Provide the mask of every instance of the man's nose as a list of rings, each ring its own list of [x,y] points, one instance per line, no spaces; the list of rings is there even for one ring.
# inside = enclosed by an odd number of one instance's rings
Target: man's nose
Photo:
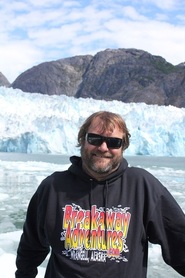
[[[102,151],[107,151],[108,149],[106,142],[104,142],[97,148]]]

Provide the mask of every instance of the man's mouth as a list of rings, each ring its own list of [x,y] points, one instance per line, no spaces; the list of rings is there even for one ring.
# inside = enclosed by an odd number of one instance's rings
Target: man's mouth
[[[94,153],[93,156],[100,158],[111,159],[112,157],[113,156],[102,154],[98,154]]]

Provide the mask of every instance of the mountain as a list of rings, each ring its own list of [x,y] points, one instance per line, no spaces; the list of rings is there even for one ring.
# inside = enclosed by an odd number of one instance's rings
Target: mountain
[[[117,100],[128,103],[133,102],[144,102],[147,104],[170,105],[181,107],[185,107],[185,68],[183,63],[179,65],[175,66],[168,62],[162,57],[153,55],[145,51],[136,49],[107,49],[100,52],[93,56],[91,55],[78,56],[62,59],[56,61],[46,62],[27,70],[23,73],[12,83],[12,87],[20,89],[25,92],[34,92],[51,95],[55,94],[59,95],[63,94],[69,96],[73,96],[77,98],[88,98],[108,100]]]
[[[2,86],[9,87],[10,85],[10,83],[4,75],[0,72],[0,86]]]

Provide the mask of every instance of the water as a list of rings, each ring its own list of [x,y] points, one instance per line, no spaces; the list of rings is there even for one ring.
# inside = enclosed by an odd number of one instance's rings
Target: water
[[[10,278],[14,277],[15,265],[15,258],[17,246],[19,241],[27,207],[29,201],[41,181],[48,175],[57,170],[65,170],[70,164],[68,156],[40,154],[39,155],[33,154],[0,153],[0,272],[2,278]],[[184,193],[185,181],[185,157],[159,157],[127,156],[128,163],[134,166],[138,166],[144,168],[156,176],[168,189],[175,198],[185,212],[185,197]],[[152,244],[149,249],[149,263],[148,278],[158,277],[159,278],[175,278],[182,277],[164,263],[161,256],[160,247]],[[39,268],[39,273],[37,277],[43,277],[47,260]]]

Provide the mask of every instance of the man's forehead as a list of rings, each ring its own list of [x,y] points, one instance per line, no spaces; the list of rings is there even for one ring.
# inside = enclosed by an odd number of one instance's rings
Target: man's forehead
[[[102,132],[106,132],[104,131],[112,133],[115,130],[119,130],[118,126],[117,125],[110,122],[106,122],[102,119],[98,117],[97,117],[93,119],[90,126],[89,127],[90,130],[95,130],[101,133]]]
[[[101,118],[97,117],[93,119],[90,125],[90,128],[101,129],[104,127],[105,127],[105,120],[104,122]]]

